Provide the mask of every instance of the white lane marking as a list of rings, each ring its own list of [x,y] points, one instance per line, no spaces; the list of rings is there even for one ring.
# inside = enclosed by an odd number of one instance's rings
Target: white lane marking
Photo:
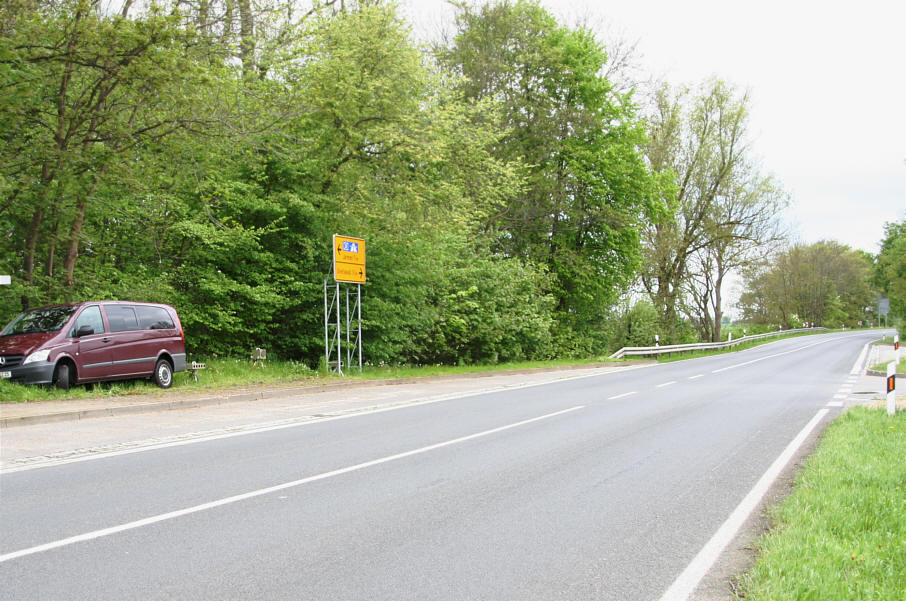
[[[789,461],[812,431],[830,410],[823,408],[813,417],[772,464],[724,523],[663,595],[659,601],[686,601],[720,555],[758,504]]]
[[[384,406],[373,406],[341,411],[323,417],[308,415],[272,422],[256,423],[210,431],[192,433],[159,439],[132,441],[115,445],[121,448],[98,447],[87,449],[68,450],[46,457],[24,458],[28,460],[35,459],[35,463],[21,464],[12,463],[9,467],[0,467],[0,475],[138,453],[272,431],[359,417],[379,413],[497,393],[595,377],[652,367],[651,365],[622,366],[619,371],[609,371],[573,376],[559,377],[554,379],[515,385],[505,385],[465,393],[457,392],[426,399],[420,399]]]
[[[732,365],[712,371],[711,373],[718,373],[744,366],[765,360],[805,350],[812,347],[834,341],[838,340],[842,337],[837,337],[810,344],[787,351],[771,355]]]
[[[835,408],[842,407],[846,404],[845,403],[841,401],[830,401],[832,402],[828,402],[826,406],[829,407],[833,407]]]
[[[861,352],[850,371],[850,375],[853,376],[859,375],[862,371],[861,368],[865,360],[866,355],[868,354],[871,344],[869,341],[863,348]]]
[[[655,387],[660,388],[661,388],[669,386],[677,383],[677,381],[670,381],[665,383],[659,384]]]
[[[847,395],[845,394],[834,394],[833,397],[835,399],[843,399],[847,398]]]
[[[558,416],[584,408],[584,404],[563,410],[435,444],[369,461],[289,482],[232,496],[190,507],[157,515],[123,524],[78,535],[21,550],[0,555],[0,563],[27,556],[151,525],[165,521],[258,497],[375,466],[498,433],[532,423]]]
[[[699,374],[692,376],[688,377],[689,380],[693,380],[698,379],[704,377],[704,374]]]
[[[607,400],[614,400],[630,396],[635,394],[639,391],[631,391],[629,392],[628,392],[612,396],[607,398]]]

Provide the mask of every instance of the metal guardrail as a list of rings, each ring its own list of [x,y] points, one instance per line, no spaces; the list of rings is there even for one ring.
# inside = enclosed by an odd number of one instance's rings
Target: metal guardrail
[[[732,341],[711,343],[698,343],[643,347],[624,347],[612,354],[609,358],[618,359],[627,356],[637,356],[658,355],[679,352],[702,350],[714,350],[727,348],[749,341],[785,335],[793,333],[813,333],[830,330],[822,327],[804,328],[777,331],[743,337]]]

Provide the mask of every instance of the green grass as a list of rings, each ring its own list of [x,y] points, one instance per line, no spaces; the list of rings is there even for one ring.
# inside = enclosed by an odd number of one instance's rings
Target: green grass
[[[269,360],[257,365],[246,359],[223,358],[205,361],[206,369],[198,372],[198,382],[187,372],[175,373],[173,387],[168,390],[162,390],[148,381],[138,380],[95,384],[91,386],[77,386],[67,392],[50,387],[19,385],[0,380],[0,399],[4,402],[25,402],[141,395],[152,395],[193,392],[213,392],[262,385],[308,385],[338,380],[340,376],[315,372],[301,362]],[[547,368],[602,363],[605,359],[581,359],[547,361],[519,362],[489,365],[459,366],[392,366],[376,367],[366,366],[361,373],[356,369],[348,370],[347,377],[354,379],[376,379],[409,378],[491,372],[520,369]]]
[[[885,362],[874,366],[869,369],[874,370],[872,371],[886,372],[887,368],[889,362]],[[906,355],[900,361],[897,367],[897,373],[906,373]]]
[[[846,412],[829,427],[817,450],[806,463],[789,498],[770,512],[775,528],[759,543],[759,555],[755,567],[740,580],[740,597],[748,601],[901,601],[906,598],[906,436],[906,411],[890,417],[882,410],[857,407]]]
[[[199,391],[216,391],[249,386],[311,381],[318,375],[302,363],[291,361],[269,361],[262,365],[255,365],[250,360],[228,358],[205,361],[207,368],[198,372],[198,382],[194,381],[189,372],[179,372],[174,375],[173,387],[168,390],[162,390],[151,382],[143,380],[134,380],[77,386],[67,391],[41,386],[29,386],[0,381],[0,399],[4,402],[23,402],[123,396],[181,393]]]

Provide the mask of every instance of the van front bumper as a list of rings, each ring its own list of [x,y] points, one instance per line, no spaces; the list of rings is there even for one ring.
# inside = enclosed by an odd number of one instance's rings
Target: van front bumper
[[[32,363],[24,365],[20,365],[6,369],[0,366],[0,379],[17,383],[32,384],[48,384],[52,383],[55,366],[55,364],[44,361]]]

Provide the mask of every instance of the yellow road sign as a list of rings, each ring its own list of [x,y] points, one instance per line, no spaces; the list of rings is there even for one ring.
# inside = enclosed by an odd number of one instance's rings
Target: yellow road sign
[[[366,282],[366,244],[364,239],[334,234],[333,239],[333,253],[334,277],[337,282],[362,283]]]

